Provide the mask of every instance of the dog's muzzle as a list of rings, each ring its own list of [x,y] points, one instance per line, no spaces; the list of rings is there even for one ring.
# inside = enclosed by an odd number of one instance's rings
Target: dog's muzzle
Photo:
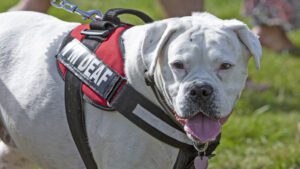
[[[209,117],[213,119],[217,119],[220,118],[220,114],[217,110],[216,97],[216,91],[212,85],[208,83],[197,82],[193,82],[189,84],[188,84],[183,91],[185,93],[183,98],[178,102],[180,109],[180,113],[177,115],[181,117],[179,118],[183,118],[187,119],[192,117],[196,115],[200,112]]]

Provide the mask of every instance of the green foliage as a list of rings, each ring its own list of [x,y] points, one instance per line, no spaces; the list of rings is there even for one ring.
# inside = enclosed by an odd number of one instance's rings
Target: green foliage
[[[221,144],[217,150],[217,156],[211,160],[210,169],[300,169],[300,154],[299,139],[300,135],[297,136],[297,122],[300,121],[300,104],[299,100],[300,96],[300,78],[299,74],[300,62],[300,57],[294,56],[287,54],[277,54],[265,49],[263,54],[262,67],[260,71],[255,70],[253,59],[250,60],[249,69],[249,73],[254,82],[259,83],[267,83],[271,85],[270,90],[263,92],[257,92],[250,90],[245,90],[232,116],[224,127],[222,134],[222,139]],[[96,1],[88,0],[84,1],[74,0],[83,10],[100,8],[103,12],[110,8],[122,7],[125,8],[134,8],[144,11],[157,20],[164,18],[163,13],[157,1],[149,0],[116,0]],[[237,18],[249,23],[249,20],[241,15],[243,0],[208,0],[205,2],[206,10],[224,19]],[[52,8],[49,13],[67,21],[81,21],[80,17],[63,11]],[[16,0],[0,1],[0,11],[4,11],[17,2]],[[300,31],[296,31],[289,34],[291,39],[300,46]],[[139,23],[136,19],[126,17],[122,19],[128,19],[134,23]]]

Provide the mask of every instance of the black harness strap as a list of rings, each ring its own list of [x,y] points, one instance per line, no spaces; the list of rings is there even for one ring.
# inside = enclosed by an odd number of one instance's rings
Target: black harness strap
[[[208,146],[205,152],[199,154],[199,153],[194,147],[187,149],[180,149],[175,163],[173,169],[195,169],[194,163],[194,159],[199,155],[203,156],[207,156],[209,158],[213,157],[214,155],[213,153],[219,144],[220,143],[221,135],[220,133],[215,140],[208,143]],[[198,148],[205,146],[203,145],[198,145],[197,144]]]
[[[96,162],[95,162],[88,143],[88,139],[86,130],[85,121],[85,117],[83,109],[82,98],[82,93],[81,88],[82,82],[75,76],[70,72],[68,72],[65,77],[65,99],[66,113],[68,121],[69,127],[71,131],[73,139],[78,149],[82,159],[87,169],[97,169],[97,165]]]
[[[161,109],[147,99],[133,88],[130,85],[126,84],[121,90],[111,103],[112,108],[113,107],[129,120],[143,130],[152,136],[161,141],[174,147],[176,147],[180,149],[186,149],[193,148],[193,146],[192,145],[181,142],[167,135],[159,130],[153,126],[152,126],[134,114],[133,112],[137,105],[140,105],[149,111],[149,112],[154,113],[155,111],[155,116],[159,116],[160,117],[166,115]],[[160,118],[171,126],[177,129],[179,127],[173,122],[172,122],[170,118],[162,117],[164,118]],[[181,128],[179,131],[183,132]],[[130,95],[130,99],[128,99],[129,97]]]
[[[175,163],[173,169],[195,169],[194,165],[193,163],[195,158],[198,154],[198,153],[194,148],[193,146],[192,148],[188,149],[180,149],[180,151],[179,152]]]

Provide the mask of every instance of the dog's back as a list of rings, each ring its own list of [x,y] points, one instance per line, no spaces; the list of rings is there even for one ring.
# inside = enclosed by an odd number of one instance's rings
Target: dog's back
[[[72,29],[78,24],[64,22],[47,15],[30,12],[13,12],[0,15],[0,111],[0,116],[5,127],[5,132],[9,134],[17,148],[21,153],[26,154],[26,158],[34,161],[44,168],[51,169],[80,169],[85,168],[81,159],[70,132],[65,113],[64,92],[64,83],[57,70],[55,57],[62,41],[67,34]],[[89,138],[90,145],[94,153],[94,158],[98,161],[99,168],[121,168],[126,169],[137,168],[171,168],[177,157],[178,150],[171,147],[155,139],[132,124],[119,113],[104,113],[87,103],[86,119],[87,129],[95,136]],[[13,148],[4,144],[0,140],[0,168],[4,167],[16,169],[26,168],[24,163],[20,168],[10,167],[21,161],[17,159],[7,160],[6,155],[24,157],[17,152],[11,153],[1,153],[7,150],[13,150]],[[9,164],[5,164],[1,166],[2,161],[9,161]],[[134,47],[138,45],[131,44],[126,46]],[[144,157],[156,160],[143,160]],[[139,56],[134,53],[133,58]],[[30,165],[29,169],[33,169]]]
[[[7,156],[16,155],[18,150],[23,153],[28,157],[46,166],[52,166],[55,168],[64,168],[64,166],[71,168],[83,168],[80,160],[77,158],[65,160],[71,162],[71,164],[55,164],[54,159],[61,158],[68,158],[69,154],[74,154],[76,149],[72,143],[72,139],[69,132],[68,127],[64,120],[64,84],[61,78],[57,72],[56,65],[55,55],[63,39],[71,29],[78,25],[74,23],[66,23],[48,15],[31,12],[9,12],[0,14],[0,89],[0,117],[1,121],[0,130],[1,138],[6,138],[4,141],[11,144],[7,145],[0,141],[0,168],[4,167],[9,168],[19,168],[9,162],[5,163],[2,161],[7,161]],[[65,136],[69,136],[69,140],[61,139]],[[20,168],[26,168],[23,162]],[[15,163],[21,163],[15,159]],[[59,151],[57,154],[53,152]],[[55,156],[50,155],[55,154]]]

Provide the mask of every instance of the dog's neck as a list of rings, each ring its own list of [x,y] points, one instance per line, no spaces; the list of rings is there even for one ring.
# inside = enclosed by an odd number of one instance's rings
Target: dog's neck
[[[142,39],[136,36],[139,33],[135,31],[141,31],[141,29],[138,29],[132,28],[127,30],[126,31],[122,36],[122,40],[124,45],[125,53],[125,73],[129,84],[130,84],[139,92],[155,104],[161,107],[161,106],[157,100],[151,88],[152,87],[147,86],[145,80],[144,72],[146,68],[141,58],[141,47]],[[128,65],[130,65],[130,69],[129,67]]]
[[[145,70],[147,69],[142,58],[141,53],[141,45],[143,40],[143,36],[137,37],[137,34],[143,35],[144,34],[138,31],[144,31],[144,26],[136,26],[125,31],[122,36],[122,40],[124,45],[125,53],[125,73],[129,83],[139,92],[163,110],[165,110],[167,115],[176,123],[179,124],[172,113],[172,112],[165,109],[163,107],[158,99],[162,99],[163,98],[157,98],[154,93],[153,88],[147,85],[145,81]],[[160,72],[162,71],[161,68],[162,65],[158,64],[156,68],[157,69],[154,73],[155,83],[156,88],[158,89],[165,99],[169,99],[166,92],[164,88],[164,84],[162,75]],[[171,101],[167,100],[169,105],[170,107]],[[130,65],[130,69],[129,66],[127,66]]]

